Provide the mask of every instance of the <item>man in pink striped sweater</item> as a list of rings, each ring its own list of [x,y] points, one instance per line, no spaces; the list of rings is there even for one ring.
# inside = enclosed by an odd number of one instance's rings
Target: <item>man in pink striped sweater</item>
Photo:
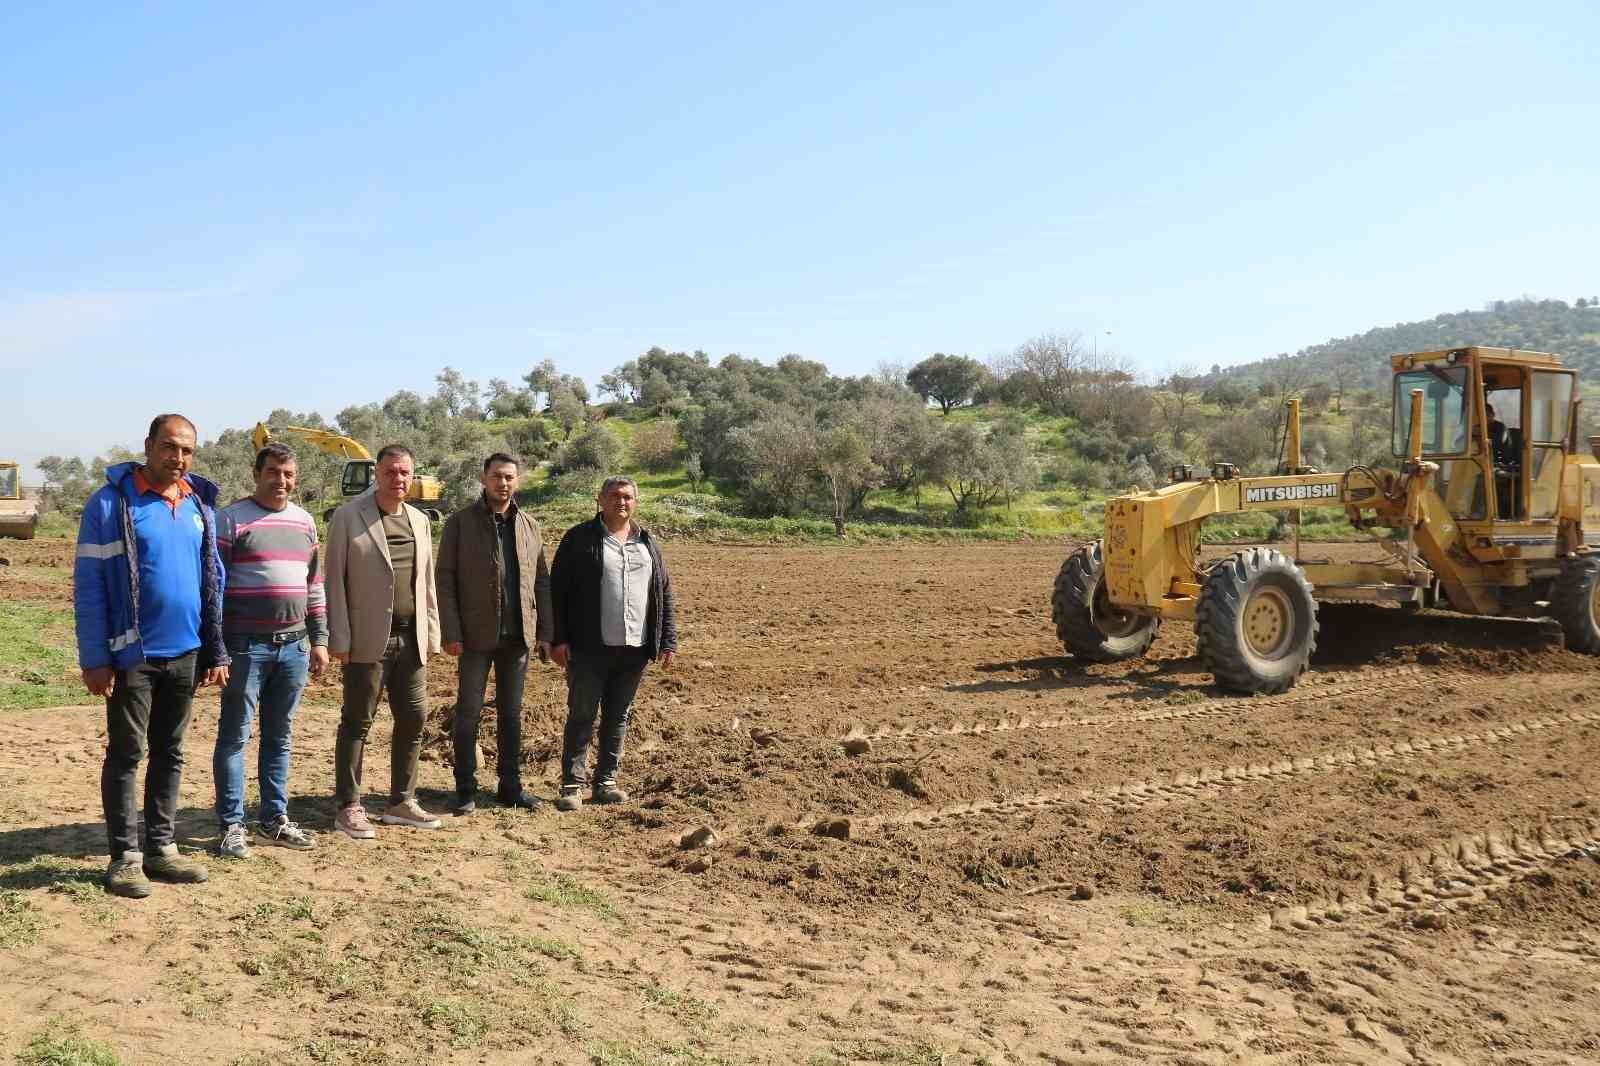
[[[218,511],[217,544],[226,572],[222,633],[235,663],[224,691],[213,764],[217,807],[222,836],[218,854],[231,858],[248,858],[249,850],[244,823],[244,751],[258,710],[262,722],[258,764],[261,799],[255,834],[260,843],[305,850],[314,846],[313,836],[287,817],[287,784],[293,716],[309,675],[320,676],[329,662],[327,613],[315,522],[305,510],[291,502],[298,471],[295,455],[284,445],[270,442],[255,457],[255,493]]]

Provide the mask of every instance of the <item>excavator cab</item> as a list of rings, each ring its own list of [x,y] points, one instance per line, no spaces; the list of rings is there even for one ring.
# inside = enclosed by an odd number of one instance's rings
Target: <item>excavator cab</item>
[[[341,495],[346,498],[358,496],[371,487],[374,477],[375,463],[371,460],[352,459],[347,461],[343,469],[341,484]]]

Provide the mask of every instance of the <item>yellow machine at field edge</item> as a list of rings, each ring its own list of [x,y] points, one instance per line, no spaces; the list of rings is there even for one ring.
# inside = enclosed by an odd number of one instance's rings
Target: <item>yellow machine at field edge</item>
[[[1467,347],[1392,356],[1395,469],[1357,466],[1338,474],[1308,469],[1301,460],[1299,400],[1288,400],[1283,464],[1274,476],[1247,477],[1225,462],[1200,475],[1184,467],[1173,469],[1168,486],[1107,501],[1104,538],[1070,555],[1056,578],[1052,599],[1053,621],[1067,651],[1082,659],[1106,663],[1143,655],[1164,619],[1193,621],[1201,659],[1222,688],[1251,694],[1287,691],[1306,668],[1318,640],[1317,600],[1356,600],[1444,608],[1469,614],[1555,618],[1570,649],[1600,655],[1600,437],[1580,449],[1578,375],[1552,354],[1488,347]],[[1355,528],[1372,531],[1389,551],[1386,563],[1334,564],[1288,556],[1272,547],[1249,547],[1207,566],[1199,563],[1200,527],[1212,514],[1342,507]]]
[[[0,462],[0,536],[26,540],[35,537],[38,520],[38,508],[34,501],[25,498],[19,466],[16,462]]]

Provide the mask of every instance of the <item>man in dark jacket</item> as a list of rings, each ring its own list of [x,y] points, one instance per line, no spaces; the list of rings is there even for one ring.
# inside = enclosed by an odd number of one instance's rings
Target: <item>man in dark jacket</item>
[[[628,797],[616,784],[631,705],[647,663],[658,659],[669,669],[677,651],[674,597],[664,561],[652,537],[632,518],[638,502],[636,484],[627,477],[606,478],[597,497],[599,514],[564,534],[552,565],[552,589],[555,609],[553,659],[568,671],[568,715],[563,738],[562,781],[556,809],[569,812],[582,806],[581,790],[586,777],[588,750],[598,714],[600,721],[600,747],[591,792],[592,803],[623,803]]]
[[[436,565],[442,648],[460,661],[453,733],[457,814],[466,815],[476,808],[477,743],[489,668],[493,665],[496,680],[498,800],[502,805],[532,810],[543,802],[525,793],[521,779],[521,715],[523,691],[530,646],[537,645],[541,659],[548,658],[552,634],[550,579],[539,526],[533,516],[519,508],[514,497],[520,474],[518,461],[502,452],[486,458],[480,478],[484,490],[478,501],[452,515],[445,524]]]
[[[222,636],[224,573],[217,547],[215,516],[217,486],[189,472],[196,444],[196,428],[183,415],[165,414],[153,419],[145,443],[145,463],[121,463],[106,470],[107,483],[90,497],[81,516],[74,571],[74,608],[80,665],[86,690],[107,700],[107,742],[100,786],[111,854],[105,884],[112,894],[141,899],[151,894],[150,878],[183,884],[207,880],[206,868],[180,854],[173,837],[183,762],[183,745],[196,686],[227,683],[230,660]],[[142,842],[136,796],[137,772],[148,748]]]

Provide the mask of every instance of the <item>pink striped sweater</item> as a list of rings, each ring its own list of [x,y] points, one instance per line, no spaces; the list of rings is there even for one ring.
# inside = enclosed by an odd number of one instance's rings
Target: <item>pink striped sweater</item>
[[[328,644],[325,592],[318,557],[318,537],[314,521],[305,510],[290,502],[282,511],[269,511],[247,496],[217,511],[217,544],[226,572],[223,625],[225,634],[273,633],[306,628],[314,646]]]

